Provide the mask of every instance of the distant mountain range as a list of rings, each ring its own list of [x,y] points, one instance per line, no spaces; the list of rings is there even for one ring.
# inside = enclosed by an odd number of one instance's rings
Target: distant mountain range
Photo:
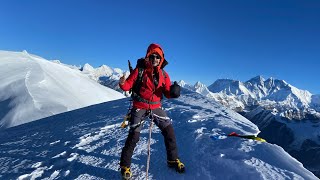
[[[181,79],[178,83],[181,87],[198,93],[213,99],[227,107],[228,107],[240,113],[245,114],[251,112],[258,107],[262,108],[264,110],[270,110],[275,115],[293,120],[302,120],[306,119],[311,120],[316,120],[320,119],[320,95],[314,95],[306,90],[301,90],[289,84],[283,80],[274,79],[269,77],[266,81],[262,76],[257,76],[245,82],[237,81],[239,80],[223,79],[218,79],[208,87],[200,82],[199,81],[194,85],[189,85]],[[118,82],[120,78],[124,73],[127,77],[130,73],[117,68],[112,68],[106,65],[103,65],[97,68],[93,68],[90,64],[86,64],[82,67],[77,68],[90,78],[106,86],[121,92],[123,92],[119,89]]]
[[[224,105],[239,112],[246,111],[250,111],[258,105],[267,109],[273,110],[282,116],[291,119],[303,119],[312,115],[316,119],[320,118],[320,99],[320,95],[313,95],[308,91],[299,89],[289,84],[283,80],[281,80],[270,78],[266,80],[261,76],[257,76],[245,82],[227,79],[218,79],[213,84],[208,87],[198,82],[193,86],[188,85],[183,80],[178,83],[183,87],[197,92],[203,95],[214,99]]]
[[[97,68],[93,68],[91,65],[87,64],[86,63],[83,67],[79,68],[82,72],[92,79],[105,86],[111,88],[120,92],[124,92],[119,88],[118,83],[120,78],[124,73],[127,77],[130,73],[128,71],[124,71],[118,68],[112,68],[106,65],[103,65]]]

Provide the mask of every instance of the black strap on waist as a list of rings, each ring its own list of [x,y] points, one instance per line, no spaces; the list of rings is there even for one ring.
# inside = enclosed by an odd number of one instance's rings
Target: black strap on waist
[[[160,101],[154,101],[156,102],[149,101],[134,93],[134,95],[132,97],[133,100],[145,103],[150,104],[160,104]]]

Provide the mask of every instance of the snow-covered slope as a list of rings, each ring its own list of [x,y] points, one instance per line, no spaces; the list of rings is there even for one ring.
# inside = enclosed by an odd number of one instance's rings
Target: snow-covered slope
[[[18,52],[0,51],[0,129],[14,126],[56,114],[95,104],[117,99],[125,97],[122,94],[101,85],[93,81],[86,76],[82,74],[79,70],[68,67],[56,61],[49,61],[37,56],[28,54],[26,51],[22,52]]]
[[[313,95],[309,92],[305,90],[301,90],[293,86],[282,80],[270,78],[266,80],[261,76],[257,76],[245,82],[227,79],[220,79],[216,81],[208,87],[209,92],[203,93],[199,92],[200,94],[213,99],[225,106],[239,112],[257,125],[262,132],[261,136],[271,142],[281,146],[295,157],[305,164],[307,168],[320,176],[319,166],[320,140],[320,106],[319,95]],[[194,88],[188,88],[197,92]],[[185,82],[184,86],[189,87]]]
[[[254,179],[317,179],[312,173],[307,170],[297,161],[290,156],[280,146],[249,140],[229,137],[225,136],[233,131],[243,134],[256,134],[260,131],[255,125],[238,114],[223,107],[219,104],[194,92],[183,90],[182,96],[177,100],[164,100],[164,108],[172,119],[176,134],[180,157],[186,165],[186,170],[185,174],[179,174],[167,167],[163,138],[158,128],[153,129],[151,149],[151,159],[149,173],[150,179]],[[128,130],[119,128],[128,105],[128,99],[122,99],[80,109],[49,117],[44,119],[8,129],[0,133],[0,179],[30,179],[34,178],[47,179],[120,179],[119,166],[119,157],[127,135]],[[145,179],[147,155],[148,123],[145,123],[140,140],[135,150],[132,163],[132,167],[134,179]]]

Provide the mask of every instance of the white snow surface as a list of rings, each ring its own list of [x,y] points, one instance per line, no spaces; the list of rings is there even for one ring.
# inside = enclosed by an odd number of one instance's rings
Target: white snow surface
[[[62,64],[58,61],[49,61],[43,58],[29,54],[25,51],[19,52],[0,51],[0,129],[11,127],[60,113],[80,108],[87,106],[121,98],[125,98],[122,94],[103,86],[92,80],[78,70]]]
[[[185,163],[186,171],[183,175],[166,166],[166,153],[162,135],[158,128],[154,126],[151,141],[151,159],[149,173],[149,179],[240,179],[281,179],[318,179],[300,163],[289,155],[280,147],[276,145],[232,137],[225,136],[234,131],[240,134],[258,134],[259,130],[254,124],[240,115],[201,95],[184,89],[180,98],[173,100],[164,100],[163,107],[172,120],[176,136],[180,159]],[[95,105],[56,115],[8,129],[0,132],[0,179],[120,179],[119,164],[120,155],[128,133],[128,129],[121,129],[120,125],[126,112],[129,102],[127,98]],[[144,125],[139,142],[134,152],[132,163],[133,179],[146,179],[147,148],[149,120]]]

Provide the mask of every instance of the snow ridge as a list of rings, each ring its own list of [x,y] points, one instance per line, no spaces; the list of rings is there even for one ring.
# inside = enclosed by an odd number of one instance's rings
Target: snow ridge
[[[58,63],[50,61],[34,55],[29,54],[25,51],[21,52],[0,51],[0,108],[0,129],[8,128],[56,114],[91,105],[121,98],[125,98],[122,94],[101,85],[91,80],[79,71]]]

